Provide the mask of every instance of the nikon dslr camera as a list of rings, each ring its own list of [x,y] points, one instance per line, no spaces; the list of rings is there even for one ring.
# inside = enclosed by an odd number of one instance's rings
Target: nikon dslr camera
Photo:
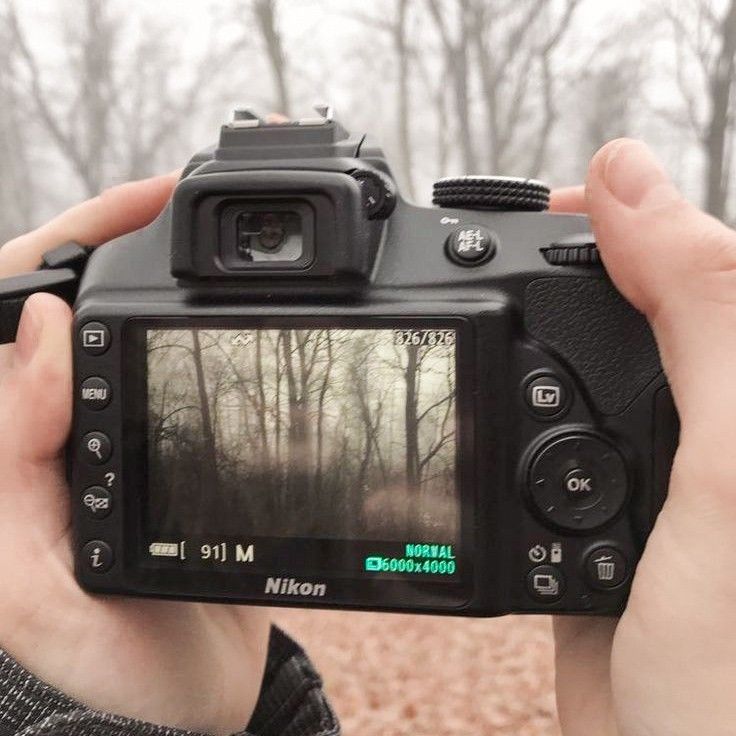
[[[76,296],[74,336],[74,423],[69,452],[77,577],[87,591],[241,603],[490,616],[516,612],[616,614],[624,606],[635,565],[665,495],[679,426],[649,326],[618,294],[604,273],[586,217],[546,213],[549,191],[536,180],[465,176],[437,182],[432,209],[402,201],[385,157],[369,137],[349,134],[325,108],[314,118],[269,125],[245,109],[221,130],[219,144],[190,160],[167,208],[151,226],[98,249],[89,258]]]

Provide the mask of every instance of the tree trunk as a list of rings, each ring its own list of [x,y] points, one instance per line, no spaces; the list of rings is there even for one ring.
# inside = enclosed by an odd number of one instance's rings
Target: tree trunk
[[[409,0],[399,0],[396,23],[394,27],[394,46],[398,62],[397,99],[397,113],[399,154],[401,158],[401,168],[404,176],[406,195],[413,200],[415,196],[415,190],[413,180],[413,167],[411,141],[410,101],[410,49],[407,43],[407,19]]]
[[[720,26],[721,47],[717,55],[709,81],[709,88],[711,107],[710,114],[705,133],[704,145],[706,157],[706,210],[723,221],[726,217],[726,206],[729,189],[729,173],[726,166],[728,139],[733,92],[734,76],[734,58],[736,54],[736,0],[732,0]]]
[[[294,362],[294,350],[291,330],[283,330],[283,341],[288,393],[289,423],[287,434],[288,446],[288,461],[286,483],[286,497],[283,501],[288,501],[293,507],[300,499],[304,499],[308,490],[308,469],[307,436],[306,395],[301,389],[303,385],[301,377],[301,372],[298,380]],[[297,337],[297,351],[299,351],[299,342],[301,338]]]
[[[406,389],[405,412],[406,464],[406,477],[407,493],[410,501],[417,496],[419,488],[419,456],[418,423],[417,408],[418,410],[417,379],[419,363],[418,357],[419,347],[414,345],[407,345],[407,364],[404,374]]]
[[[276,18],[277,6],[276,0],[256,0],[254,6],[255,15],[265,46],[276,90],[276,96],[275,100],[277,111],[287,116],[291,115],[291,102],[287,79],[287,63],[281,37]]]
[[[469,0],[457,0],[459,19],[458,37],[455,41],[446,33],[447,19],[438,0],[430,0],[429,9],[441,40],[446,63],[452,83],[451,93],[454,103],[453,110],[457,125],[458,140],[464,173],[477,173],[477,160],[472,129],[470,125],[469,78],[468,54],[469,40],[470,11]]]
[[[202,465],[203,469],[202,480],[202,499],[205,493],[218,488],[217,458],[215,437],[205,379],[200,338],[197,330],[191,330],[193,345],[193,356],[195,369],[202,429],[203,449]]]
[[[327,349],[327,358],[318,398],[316,440],[316,465],[314,475],[314,487],[316,494],[319,494],[322,488],[323,480],[323,455],[324,433],[324,411],[326,395],[329,384],[331,373],[333,356],[332,353],[332,336],[328,329],[325,334]]]

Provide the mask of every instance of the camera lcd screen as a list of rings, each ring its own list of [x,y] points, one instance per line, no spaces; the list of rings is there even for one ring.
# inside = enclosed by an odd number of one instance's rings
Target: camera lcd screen
[[[349,577],[408,577],[452,581],[458,575],[461,507],[457,473],[457,332],[449,328],[224,329],[198,327],[145,329],[147,414],[147,495],[142,542],[150,564],[218,567],[257,573],[322,572]]]

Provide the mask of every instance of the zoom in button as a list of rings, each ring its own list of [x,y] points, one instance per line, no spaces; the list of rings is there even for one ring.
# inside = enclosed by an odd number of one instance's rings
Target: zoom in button
[[[101,465],[108,461],[112,453],[112,445],[108,435],[98,431],[93,431],[84,435],[81,442],[81,453],[86,462],[93,465]]]

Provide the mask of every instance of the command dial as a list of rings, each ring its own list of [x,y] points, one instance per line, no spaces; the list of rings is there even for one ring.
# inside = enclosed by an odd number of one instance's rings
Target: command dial
[[[545,184],[537,180],[511,177],[489,176],[465,176],[441,179],[434,184],[433,203],[441,207],[451,207],[461,209],[491,210],[498,211],[542,211],[548,209],[550,190]]]

